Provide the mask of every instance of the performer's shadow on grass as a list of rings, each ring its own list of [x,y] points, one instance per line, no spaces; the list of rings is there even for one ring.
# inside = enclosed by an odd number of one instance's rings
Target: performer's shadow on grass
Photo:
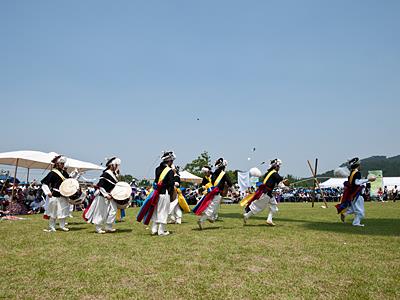
[[[243,219],[243,214],[239,213],[219,213],[219,216],[222,218],[242,219],[241,220]],[[259,215],[253,215],[251,218],[251,220],[265,220],[266,222],[266,217],[267,217],[265,213],[264,214],[260,213]]]
[[[350,234],[354,234],[384,236],[400,236],[400,219],[386,218],[369,218],[363,219],[362,223],[365,224],[365,227],[360,227],[352,226],[353,217],[348,217],[345,223],[343,223],[338,220],[338,222],[331,222],[303,220],[284,218],[276,218],[276,222],[294,222],[303,223],[299,225],[307,229],[330,232]]]
[[[215,230],[223,228],[220,226],[212,226],[208,227],[204,226],[203,229],[197,228],[193,228],[192,231],[200,231]],[[226,229],[225,227],[224,229]]]
[[[87,227],[68,227],[69,231],[79,231],[87,229]]]
[[[81,222],[77,221],[75,222],[68,222],[65,224],[69,226],[70,225],[80,225],[87,224],[87,223],[83,221]]]
[[[132,229],[126,228],[122,228],[120,229],[116,228],[116,231],[110,234],[117,234],[122,233],[131,232],[134,230]]]

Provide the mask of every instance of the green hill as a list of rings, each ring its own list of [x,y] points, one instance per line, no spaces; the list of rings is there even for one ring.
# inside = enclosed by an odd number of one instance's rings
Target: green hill
[[[383,177],[396,177],[400,176],[400,155],[392,157],[380,156],[374,156],[367,158],[361,160],[362,168],[361,173],[362,171],[362,176],[367,176],[368,170],[383,170]],[[333,170],[331,170],[317,176],[323,177],[333,177]],[[346,164],[345,162],[340,166],[345,166]]]

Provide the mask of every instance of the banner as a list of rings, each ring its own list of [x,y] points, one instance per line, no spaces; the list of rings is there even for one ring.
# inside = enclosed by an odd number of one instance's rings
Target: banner
[[[237,173],[238,179],[238,183],[240,192],[245,192],[250,186],[250,175],[248,171],[244,172],[239,172]]]
[[[254,188],[255,189],[257,189],[257,184],[260,180],[259,177],[250,177],[250,186]]]
[[[368,171],[368,176],[372,175],[376,177],[376,179],[375,181],[370,183],[371,184],[370,195],[372,197],[376,197],[378,194],[378,190],[381,188],[383,191],[383,174],[382,170],[376,170],[372,171]]]

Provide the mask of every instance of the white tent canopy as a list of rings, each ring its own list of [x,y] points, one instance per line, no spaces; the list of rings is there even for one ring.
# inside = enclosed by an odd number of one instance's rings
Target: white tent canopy
[[[318,185],[322,188],[332,188],[343,187],[344,182],[348,179],[346,178],[331,178],[326,181]]]
[[[184,170],[184,171],[179,172],[181,180],[181,181],[185,182],[189,182],[196,183],[198,184],[202,182],[202,178],[190,173],[190,172]]]
[[[400,177],[383,177],[383,184],[385,187],[386,185],[388,189],[391,190],[397,185],[398,189],[400,186]]]
[[[14,151],[12,152],[8,152],[0,153],[0,164],[7,165],[15,166],[14,177],[15,179],[17,175],[17,171],[18,167],[28,168],[27,182],[29,179],[29,169],[45,169],[50,168],[51,162],[57,154],[53,152],[51,153],[46,153],[38,151]],[[103,168],[101,166],[73,159],[68,159],[67,162],[69,165],[69,170],[77,169],[81,172],[92,170],[100,170]],[[14,183],[12,193],[12,200],[14,197],[14,193],[15,181]]]
[[[343,187],[343,183],[348,179],[346,178],[331,178],[326,181],[320,184],[321,189],[322,188],[328,188]],[[393,189],[396,184],[399,188],[400,186],[400,177],[383,177],[383,184],[385,187],[386,185],[389,190]]]
[[[51,161],[48,153],[41,152],[37,151],[15,151],[9,152],[0,153],[0,164],[14,166],[18,165],[20,167],[31,169],[44,169],[48,168]]]
[[[77,169],[82,172],[90,170],[100,170],[104,169],[104,167],[88,162],[78,160],[67,157],[67,167],[69,171],[75,169]],[[58,154],[54,152],[50,152],[48,155],[53,159],[54,157],[58,155]]]
[[[14,151],[12,152],[8,152],[0,153],[0,164],[7,165],[16,166],[31,169],[45,169],[50,168],[51,162],[54,157],[59,154],[53,152],[48,153],[37,151]],[[68,169],[70,170],[77,169],[82,172],[90,170],[101,170],[104,168],[99,165],[70,158],[68,158],[67,161]]]

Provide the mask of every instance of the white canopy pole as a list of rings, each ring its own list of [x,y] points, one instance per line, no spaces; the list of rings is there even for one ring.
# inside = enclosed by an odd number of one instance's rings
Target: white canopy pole
[[[17,171],[19,160],[19,158],[17,158],[15,167],[14,178],[12,193],[11,201],[14,201],[15,188],[16,182]]]

